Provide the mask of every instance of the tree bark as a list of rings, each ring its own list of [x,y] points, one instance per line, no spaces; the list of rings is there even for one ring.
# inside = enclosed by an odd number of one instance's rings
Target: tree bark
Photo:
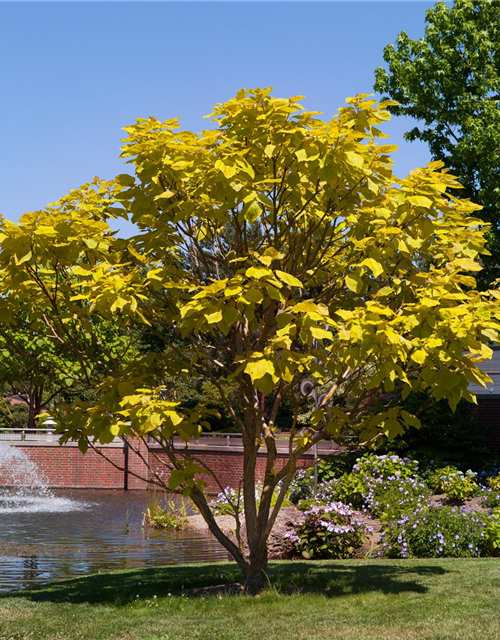
[[[250,552],[249,560],[244,571],[244,587],[246,592],[251,595],[257,595],[264,587],[267,579],[268,557],[267,546],[266,542],[261,548]]]

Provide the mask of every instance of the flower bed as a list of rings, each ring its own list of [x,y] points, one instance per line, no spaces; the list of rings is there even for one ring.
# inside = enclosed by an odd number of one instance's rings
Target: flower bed
[[[289,548],[292,543],[296,554],[311,558],[350,557],[357,554],[362,545],[361,538],[369,536],[365,518],[372,519],[374,531],[381,530],[380,540],[372,540],[371,554],[393,558],[420,557],[467,557],[491,555],[500,555],[500,507],[500,483],[499,468],[494,465],[479,474],[470,470],[464,471],[449,465],[438,468],[431,466],[421,472],[416,461],[394,455],[388,456],[366,455],[356,461],[350,472],[344,472],[336,477],[325,475],[327,479],[319,483],[317,493],[314,497],[312,469],[299,472],[293,482],[289,498],[305,513],[288,534],[285,547]],[[351,521],[357,521],[360,535],[355,545],[346,540],[353,532]],[[330,514],[335,514],[335,525],[329,524]],[[338,518],[340,512],[346,519],[342,524]],[[359,518],[365,516],[364,524]]]
[[[285,504],[295,504],[303,514],[291,521],[284,538],[281,555],[319,559],[347,558],[366,554],[394,558],[419,557],[466,557],[492,555],[500,555],[500,475],[498,465],[493,464],[478,473],[449,466],[430,466],[420,471],[417,461],[395,455],[380,456],[369,454],[357,459],[348,472],[337,460],[329,467],[327,461],[321,461],[318,476],[320,481],[314,496],[312,469],[298,471],[291,485]],[[242,499],[233,489],[227,489],[212,502],[215,513],[222,517],[242,510]],[[258,503],[262,489],[261,485],[255,490]],[[277,491],[273,497],[273,504],[277,497]]]

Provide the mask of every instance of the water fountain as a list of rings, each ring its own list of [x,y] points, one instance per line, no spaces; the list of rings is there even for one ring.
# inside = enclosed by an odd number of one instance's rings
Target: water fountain
[[[81,508],[81,504],[76,501],[54,495],[47,485],[42,474],[36,465],[26,454],[22,449],[0,442],[0,514],[30,512],[28,513],[43,512],[61,512],[70,511]]]
[[[99,571],[191,562],[227,560],[227,552],[208,534],[194,530],[178,531],[150,531],[142,527],[143,513],[148,504],[148,492],[115,490],[50,490],[41,471],[29,456],[30,451],[0,441],[0,592],[57,579],[69,578]]]

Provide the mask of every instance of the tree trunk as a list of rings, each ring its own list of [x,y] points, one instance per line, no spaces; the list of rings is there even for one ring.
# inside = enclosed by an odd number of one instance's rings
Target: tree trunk
[[[43,386],[41,387],[36,387],[28,395],[28,420],[27,429],[36,429],[38,426],[38,421],[37,417],[42,411]]]
[[[244,587],[246,592],[251,595],[257,595],[262,590],[266,583],[267,579],[268,557],[267,548],[267,544],[263,544],[263,551],[252,553],[251,551],[247,565],[244,572]]]

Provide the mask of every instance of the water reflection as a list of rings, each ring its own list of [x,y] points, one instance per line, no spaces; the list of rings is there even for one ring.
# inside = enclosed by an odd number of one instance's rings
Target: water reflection
[[[50,580],[79,576],[99,571],[134,568],[157,565],[226,560],[228,555],[212,537],[196,531],[166,532],[142,528],[142,514],[147,502],[146,492],[103,491],[81,490],[55,492],[58,499],[77,503],[78,509],[54,512],[0,511],[0,591],[27,586]]]

